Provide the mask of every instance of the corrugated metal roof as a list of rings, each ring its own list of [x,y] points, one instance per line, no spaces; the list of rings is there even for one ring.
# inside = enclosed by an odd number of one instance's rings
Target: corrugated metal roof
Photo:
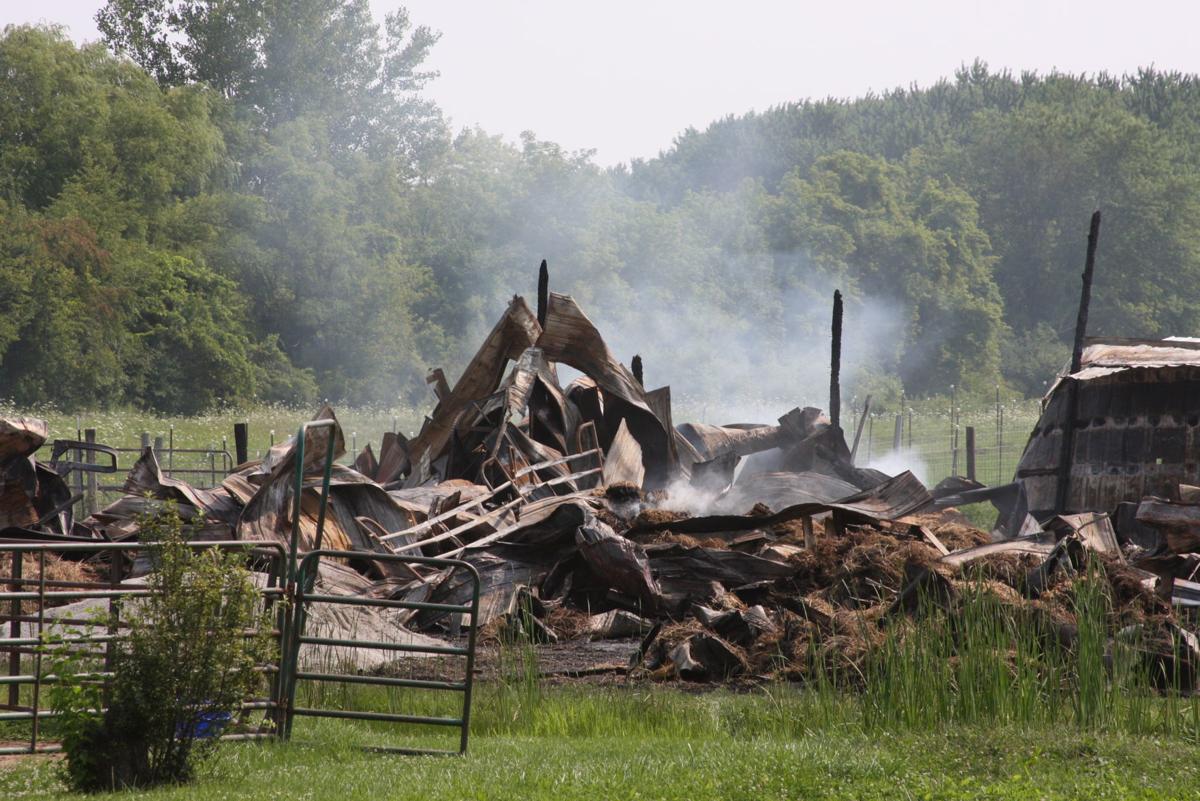
[[[1200,341],[1183,338],[1173,338],[1162,340],[1091,339],[1086,342],[1082,360],[1082,370],[1098,368],[1119,369],[1146,367],[1200,366]]]
[[[1088,337],[1084,342],[1084,355],[1079,372],[1073,373],[1073,377],[1081,381],[1087,381],[1134,369],[1150,369],[1166,367],[1200,367],[1200,337],[1170,337],[1163,339],[1127,339],[1115,337]],[[1053,395],[1067,373],[1067,365],[1063,367],[1043,397],[1043,401]]]
[[[1078,380],[1086,381],[1133,369],[1145,369],[1200,366],[1200,338],[1174,337],[1158,340],[1095,337],[1086,339],[1080,370],[1072,375]],[[1054,392],[1066,373],[1065,366],[1046,394],[1047,398]]]

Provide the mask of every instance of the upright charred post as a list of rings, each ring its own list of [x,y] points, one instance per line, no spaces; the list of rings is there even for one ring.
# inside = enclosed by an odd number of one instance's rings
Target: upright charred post
[[[1101,216],[1100,210],[1096,210],[1091,217],[1086,254],[1071,363],[1066,381],[1066,402],[1062,420],[1062,443],[1056,480],[1055,512],[1061,514],[1067,511],[1074,451],[1076,422],[1078,411],[1079,381],[1071,377],[1081,369],[1084,344],[1086,333]]]
[[[548,285],[549,279],[547,262],[544,258],[541,262],[539,270],[537,304],[537,320],[540,327],[545,327],[548,303]]]
[[[843,305],[841,292],[835,289],[833,300],[831,355],[829,409],[830,419],[834,427],[840,427],[840,372],[842,333]]]

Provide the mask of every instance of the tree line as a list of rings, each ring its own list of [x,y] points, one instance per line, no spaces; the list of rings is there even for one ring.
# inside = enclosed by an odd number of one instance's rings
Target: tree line
[[[515,145],[477,129],[454,131],[423,91],[433,76],[422,67],[438,36],[400,11],[377,24],[365,0],[109,0],[97,16],[104,41],[78,47],[54,27],[8,27],[0,38],[0,394],[17,404],[52,403],[66,409],[129,405],[182,414],[251,402],[425,403],[427,369],[461,367],[512,293],[532,295],[539,259],[550,260],[553,288],[574,294],[608,334],[621,359],[642,352],[649,382],[701,395],[716,392],[817,402],[824,390],[830,292],[846,294],[849,382],[888,399],[961,391],[1037,393],[1067,357],[1088,217],[1095,207],[1105,212],[1091,321],[1093,332],[1129,336],[1190,335],[1200,330],[1200,172],[1200,85],[1196,76],[1144,70],[1131,77],[1013,74],[975,63],[940,83],[847,100],[801,101],[687,130],[660,156],[609,169],[528,133]]]

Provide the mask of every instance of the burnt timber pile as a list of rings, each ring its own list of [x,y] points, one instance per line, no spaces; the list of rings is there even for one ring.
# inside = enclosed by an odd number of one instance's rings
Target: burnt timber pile
[[[353,551],[354,559],[321,561],[319,581],[328,592],[452,604],[468,601],[461,574],[372,558],[391,553],[462,558],[482,576],[480,615],[474,622],[431,611],[404,611],[388,620],[391,637],[454,639],[466,625],[491,635],[567,646],[603,640],[625,643],[614,672],[693,680],[777,677],[804,679],[818,661],[854,672],[891,627],[912,619],[927,596],[948,610],[981,580],[986,591],[1069,641],[1072,636],[1071,583],[1090,560],[1099,565],[1114,598],[1113,625],[1144,627],[1161,646],[1160,658],[1192,666],[1200,655],[1179,647],[1179,606],[1190,606],[1189,581],[1200,545],[1182,504],[1137,509],[1136,520],[1174,532],[1174,553],[1151,552],[1115,531],[1107,514],[1086,511],[1020,518],[1018,528],[990,535],[971,526],[951,507],[973,493],[990,492],[963,480],[948,480],[931,492],[909,472],[893,476],[855,466],[839,421],[840,296],[835,302],[831,413],[808,407],[789,410],[773,424],[675,424],[669,387],[646,390],[640,357],[628,368],[613,356],[595,326],[571,297],[543,290],[536,313],[515,296],[452,388],[440,369],[429,374],[437,405],[412,441],[393,433],[351,465],[334,464],[327,518],[318,527],[320,474],[329,436],[338,457],[346,453],[341,428],[313,429],[298,465],[294,441],[277,445],[261,460],[242,463],[215,489],[203,490],[165,476],[148,448],[125,480],[125,497],[85,520],[71,520],[62,472],[32,457],[47,435],[44,422],[22,417],[0,421],[0,540],[136,541],[139,515],[171,503],[196,540],[290,541],[296,472],[303,474],[299,548]],[[563,387],[559,365],[572,367],[583,375]],[[1012,499],[999,498],[997,506],[1012,512]],[[134,560],[129,577],[147,567]],[[336,419],[327,406],[317,419]]]

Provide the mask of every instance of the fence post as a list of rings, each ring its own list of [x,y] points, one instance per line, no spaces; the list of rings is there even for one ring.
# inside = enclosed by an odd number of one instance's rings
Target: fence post
[[[21,553],[11,550],[11,592],[19,592],[23,591],[22,574],[23,562]],[[11,601],[9,635],[10,639],[17,639],[21,637],[21,601],[18,599]],[[20,701],[20,685],[14,682],[8,687],[8,706],[13,709],[18,709]],[[9,659],[9,676],[15,676],[20,675],[20,649],[14,648],[11,652]]]
[[[951,476],[958,476],[958,436],[957,413],[957,392],[956,385],[952,384],[950,388],[952,393],[951,398],[950,419],[951,433],[950,439],[951,451]]]
[[[154,438],[154,452],[156,460],[161,464],[162,460],[162,454],[164,447],[164,438],[160,435],[156,435]]]
[[[109,568],[109,586],[113,594],[109,599],[108,609],[107,632],[109,638],[105,644],[104,666],[106,672],[112,672],[115,656],[115,647],[114,642],[119,630],[119,622],[121,611],[121,605],[114,591],[120,588],[123,570],[123,553],[119,550],[112,550]]]
[[[143,453],[146,448],[150,447],[150,436],[148,432],[142,431],[140,437],[140,441],[141,449]]]
[[[75,470],[73,479],[74,489],[73,495],[83,496],[85,492],[85,484],[83,472],[79,470]],[[75,461],[80,463],[84,462],[84,454],[83,449],[77,446],[75,450]],[[80,418],[76,416],[76,440],[77,442],[83,439],[82,431],[80,428]],[[74,519],[74,504],[69,509],[72,519]],[[71,532],[67,531],[63,533],[69,534]]]
[[[1003,440],[1004,436],[1004,411],[1002,406],[999,411],[998,430],[997,441],[998,459],[999,465],[998,484],[1005,483],[1005,474],[1003,468],[1004,444]]]
[[[898,412],[895,416],[893,440],[893,444],[892,445],[893,451],[900,451],[902,442],[903,417],[901,413]]]
[[[240,465],[248,461],[248,422],[234,423],[234,431],[235,447],[237,464]]]
[[[95,473],[88,471],[86,481],[87,487],[85,501],[85,509],[89,515],[95,513],[97,506],[96,502],[97,484]],[[96,429],[88,428],[84,433],[84,440],[89,444],[96,444]],[[85,462],[89,464],[94,463],[94,455],[92,451],[88,450],[85,455]]]
[[[966,450],[967,472],[967,478],[973,481],[976,480],[976,469],[975,430],[974,426],[966,426]]]

